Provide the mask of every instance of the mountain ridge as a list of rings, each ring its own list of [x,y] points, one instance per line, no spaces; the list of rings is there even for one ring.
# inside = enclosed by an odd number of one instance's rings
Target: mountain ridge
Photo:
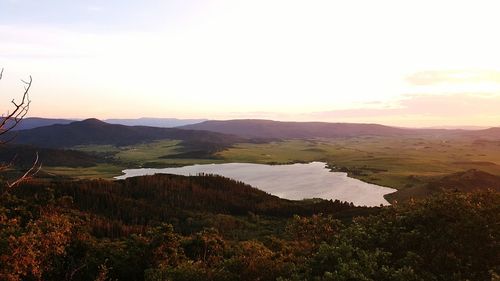
[[[183,129],[202,130],[238,135],[246,137],[294,138],[323,137],[346,137],[364,135],[387,135],[410,134],[415,130],[413,129],[400,128],[370,123],[341,123],[319,122],[289,122],[255,119],[236,119],[222,121],[212,120],[203,122],[196,124],[179,127]],[[426,132],[435,130],[419,130],[419,132]]]
[[[292,138],[304,139],[305,138],[322,138],[348,137],[363,136],[391,136],[434,135],[475,137],[500,138],[500,128],[494,127],[481,130],[447,129],[415,128],[406,128],[389,126],[372,123],[348,123],[314,122],[278,121],[259,119],[235,119],[233,120],[211,120],[195,124],[178,127],[176,128],[195,130],[203,130],[221,133],[237,135],[244,137],[259,138],[277,138],[281,139]]]
[[[122,119],[118,118],[103,119],[102,121],[111,124],[115,124],[131,126],[145,126],[165,128],[171,128],[193,124],[209,120],[207,119],[189,119],[167,118],[156,118],[142,117],[140,118],[126,118]],[[60,118],[29,117],[28,117],[26,117],[19,122],[12,130],[17,131],[59,124],[68,124],[77,121],[87,120],[86,119]],[[10,127],[14,123],[11,121],[7,121],[6,127]]]
[[[110,144],[118,146],[129,145],[163,139],[169,139],[182,140],[186,145],[199,146],[212,149],[226,146],[244,140],[240,137],[212,132],[197,130],[185,130],[174,128],[163,128],[143,126],[130,126],[114,124],[110,124],[94,118],[90,118],[82,121],[74,121],[68,124],[58,124],[13,132],[5,138],[13,137],[13,143],[20,144],[26,144],[48,148],[67,148],[79,145],[102,144]]]

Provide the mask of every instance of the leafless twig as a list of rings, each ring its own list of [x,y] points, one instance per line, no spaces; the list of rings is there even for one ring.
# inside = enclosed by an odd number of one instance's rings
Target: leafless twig
[[[34,176],[41,170],[42,166],[42,165],[39,161],[39,156],[37,151],[36,156],[36,158],[33,164],[30,169],[27,170],[22,176],[18,178],[14,181],[10,183],[7,183],[7,190],[9,190],[15,187],[21,183],[22,182],[30,179]]]
[[[14,105],[14,109],[9,113],[0,117],[0,136],[4,135],[16,127],[26,115],[28,112],[31,101],[29,96],[29,92],[32,84],[32,78],[30,75],[28,81],[22,80],[20,81],[24,83],[24,92],[21,101],[17,103],[14,98],[11,102]],[[7,181],[6,188],[4,189],[5,193],[14,188],[24,181],[29,180],[39,172],[42,166],[39,160],[39,156],[37,151],[35,160],[32,166],[20,177],[11,182]],[[6,170],[13,166],[14,157],[9,164],[0,164],[0,171]],[[14,136],[9,136],[9,139],[0,141],[0,145],[10,142]],[[0,81],[3,77],[4,69],[0,69]]]
[[[31,87],[32,83],[32,78],[30,75],[28,81],[20,80],[25,84],[24,88],[24,92],[21,100],[18,104],[14,98],[11,102],[14,106],[14,110],[6,115],[1,117],[0,126],[0,137],[13,129],[13,128],[17,126],[20,121],[25,117],[28,112],[31,101],[29,95],[29,91]],[[6,143],[13,139],[8,140],[0,141],[0,145]],[[0,73],[0,80],[3,76],[3,67]]]

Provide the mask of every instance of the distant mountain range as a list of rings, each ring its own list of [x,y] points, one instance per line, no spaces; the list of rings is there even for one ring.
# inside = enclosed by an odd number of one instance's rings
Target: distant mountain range
[[[267,120],[260,120],[249,119],[245,120],[207,121],[196,124],[187,125],[178,128],[197,130],[205,130],[209,131],[255,138],[277,138],[281,139],[294,138],[299,139],[318,138],[353,137],[358,136],[389,136],[412,135],[420,135],[429,134],[433,135],[450,134],[460,134],[466,131],[460,130],[430,129],[415,129],[394,127],[375,124],[345,123],[311,122],[286,122]],[[474,131],[474,133],[481,131]]]
[[[184,141],[184,144],[190,146],[214,149],[235,143],[244,141],[243,138],[235,136],[213,132],[203,131],[188,130],[173,128],[164,128],[141,126],[129,126],[113,124],[109,124],[96,119],[89,119],[82,121],[74,121],[68,124],[58,124],[13,132],[11,135],[14,137],[13,142],[17,144],[27,144],[40,147],[53,148],[66,148],[78,145],[101,144],[108,144],[120,146],[140,143],[163,139],[172,139]]]
[[[315,122],[286,122],[267,120],[245,119],[247,120],[208,121],[171,128],[165,128],[154,126],[113,124],[95,119],[89,119],[81,121],[62,119],[26,118],[16,128],[16,143],[33,145],[44,147],[56,148],[87,144],[103,144],[126,145],[160,139],[176,139],[195,144],[222,144],[226,145],[251,139],[299,139],[367,136],[404,136],[419,135],[456,136],[500,140],[500,128],[497,127],[479,130],[437,129],[414,129],[393,127],[375,124],[339,123]],[[191,119],[187,120],[156,118],[141,118],[139,119],[112,119],[112,122],[118,122],[130,124],[161,124],[165,126],[180,123],[203,121],[201,119]]]
[[[352,137],[359,136],[404,136],[419,135],[460,136],[491,139],[500,139],[500,128],[497,127],[479,130],[447,129],[417,129],[393,127],[376,124],[342,123],[312,122],[285,122],[266,120],[260,120],[249,119],[245,120],[205,121],[200,123],[183,126],[178,128],[194,130],[203,130],[252,138],[272,138],[285,139],[294,138],[298,139],[317,138]]]
[[[365,135],[393,135],[408,131],[404,129],[374,124],[329,123],[323,122],[285,122],[266,120],[255,120],[249,119],[247,120],[208,121],[200,123],[179,127],[183,129],[200,130],[204,130],[222,133],[231,134],[247,137],[270,138],[302,138],[325,137],[341,137]]]
[[[208,120],[206,119],[187,119],[165,118],[139,118],[135,119],[106,119],[102,121],[112,124],[117,124],[131,126],[145,126],[156,127],[169,128],[193,124],[199,123]],[[80,121],[82,120],[72,119],[48,118],[30,117],[22,120],[13,130],[17,131],[58,124],[68,124],[76,121]]]

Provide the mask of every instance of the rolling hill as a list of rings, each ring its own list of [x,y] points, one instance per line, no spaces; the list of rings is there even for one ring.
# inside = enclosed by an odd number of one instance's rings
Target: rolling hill
[[[268,120],[250,119],[240,119],[236,120],[211,120],[195,124],[177,127],[183,129],[198,130],[202,130],[253,138],[301,139],[314,138],[328,138],[345,137],[368,136],[424,136],[424,135],[456,137],[465,137],[495,139],[500,139],[500,128],[491,128],[479,130],[449,129],[425,128],[418,129],[394,127],[377,124],[347,123],[311,122],[285,122]]]
[[[17,144],[27,144],[39,147],[52,148],[69,148],[78,145],[103,144],[107,144],[119,146],[129,145],[163,139],[169,139],[182,140],[184,146],[189,146],[211,150],[218,149],[235,143],[244,141],[244,138],[219,133],[203,131],[185,130],[173,128],[163,128],[140,126],[130,126],[111,124],[95,119],[88,119],[83,121],[77,121],[67,124],[58,124],[26,130],[17,131],[7,136],[7,138],[14,137],[13,142]]]
[[[451,191],[468,192],[479,191],[483,191],[487,189],[492,189],[500,193],[500,176],[493,175],[479,170],[467,170],[469,171],[460,172],[449,175],[442,178],[434,182],[428,183],[428,188],[436,190]]]
[[[208,120],[206,119],[188,119],[166,118],[137,118],[133,119],[106,119],[102,121],[111,124],[116,124],[130,126],[145,126],[156,127],[169,128],[193,124],[199,123]],[[24,130],[47,126],[58,124],[68,124],[76,121],[80,121],[82,120],[74,119],[50,118],[32,117],[28,117],[23,119],[18,125],[13,128],[14,131]],[[7,127],[10,127],[11,122],[7,122]]]
[[[246,120],[208,121],[196,124],[179,127],[183,129],[200,130],[204,130],[247,137],[262,138],[273,138],[286,139],[295,138],[299,139],[325,137],[323,138],[340,137],[347,137],[367,135],[374,135],[379,136],[409,134],[442,132],[445,130],[434,130],[430,129],[422,130],[405,129],[375,124],[334,123],[320,122],[285,122],[266,120],[254,120],[248,119]]]
[[[430,182],[424,186],[413,187],[401,190],[395,193],[385,196],[390,201],[396,200],[399,201],[406,201],[412,199],[419,199],[426,198],[432,195],[445,192],[474,192],[492,190],[496,192],[500,192],[500,176],[490,174],[479,170],[472,169],[466,171],[453,173]]]
[[[286,122],[267,120],[252,119],[230,120],[220,121],[216,120],[196,119],[156,118],[137,118],[135,119],[106,119],[102,121],[109,124],[132,126],[156,127],[161,128],[176,128],[188,130],[202,130],[251,138],[280,139],[298,138],[301,139],[324,137],[328,138],[335,137],[347,137],[368,135],[381,136],[404,135],[436,135],[459,136],[487,139],[500,139],[500,128],[498,127],[483,129],[476,128],[468,130],[444,127],[413,129],[415,128],[402,128],[373,124],[339,123],[317,122]],[[75,120],[65,119],[32,117],[23,119],[13,130],[15,131],[26,130],[54,125],[66,125],[75,122]]]

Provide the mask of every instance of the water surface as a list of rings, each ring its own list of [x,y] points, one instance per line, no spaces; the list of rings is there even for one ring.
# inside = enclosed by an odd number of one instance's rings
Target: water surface
[[[123,171],[124,175],[115,178],[124,179],[129,177],[158,174],[197,175],[201,173],[210,174],[216,174],[246,183],[269,193],[286,199],[299,200],[307,198],[318,198],[338,200],[351,202],[359,206],[377,206],[381,204],[385,205],[389,204],[382,196],[396,191],[395,189],[379,186],[348,177],[346,173],[336,172],[330,172],[325,163],[319,162],[314,162],[306,164],[274,165],[243,163],[210,164],[194,165],[181,167],[157,169],[153,168],[129,169]]]

